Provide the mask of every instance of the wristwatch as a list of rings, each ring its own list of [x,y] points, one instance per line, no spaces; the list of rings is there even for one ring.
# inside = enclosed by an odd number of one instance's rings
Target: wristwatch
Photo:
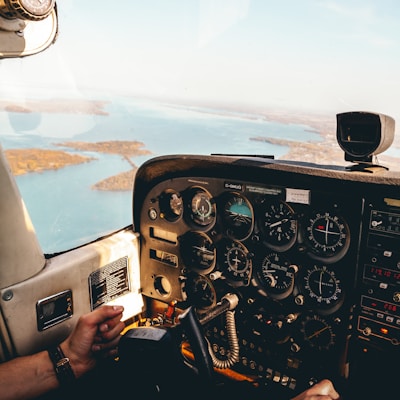
[[[50,358],[53,364],[56,375],[61,385],[65,385],[69,384],[75,380],[75,376],[73,371],[71,367],[69,358],[65,356],[60,346],[55,346],[47,350]]]

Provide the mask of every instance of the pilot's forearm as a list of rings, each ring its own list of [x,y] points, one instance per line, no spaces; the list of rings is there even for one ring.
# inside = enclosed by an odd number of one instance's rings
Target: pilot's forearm
[[[59,383],[54,368],[47,351],[42,351],[33,355],[18,357],[6,363],[0,364],[0,400],[11,399],[28,399],[36,397],[59,387]]]

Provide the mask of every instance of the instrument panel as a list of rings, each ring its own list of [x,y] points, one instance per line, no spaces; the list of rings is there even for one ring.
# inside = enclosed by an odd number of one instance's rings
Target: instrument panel
[[[318,379],[329,377],[339,385],[348,381],[353,354],[371,344],[384,352],[386,342],[397,349],[400,316],[399,309],[400,294],[385,289],[394,286],[398,291],[400,262],[393,265],[394,248],[388,249],[388,236],[392,237],[392,248],[400,243],[400,217],[385,211],[389,208],[375,188],[363,192],[364,183],[358,186],[341,171],[338,176],[292,166],[281,169],[272,161],[239,161],[228,158],[192,156],[186,170],[177,160],[174,170],[167,161],[165,172],[162,157],[159,176],[141,181],[140,174],[138,186],[146,186],[145,194],[134,204],[135,220],[141,236],[141,278],[143,294],[155,304],[175,307],[178,311],[194,305],[201,320],[228,293],[235,293],[240,300],[234,311],[235,326],[221,315],[203,326],[214,357],[223,362],[228,362],[229,369],[280,395],[298,393]],[[232,344],[236,340],[240,349],[238,358],[231,363]],[[392,196],[392,187],[386,194]]]

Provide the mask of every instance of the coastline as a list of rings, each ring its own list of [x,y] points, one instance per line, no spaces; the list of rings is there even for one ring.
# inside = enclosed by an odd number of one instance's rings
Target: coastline
[[[151,152],[143,148],[144,144],[137,141],[108,141],[95,143],[83,142],[67,142],[55,144],[61,147],[69,147],[81,151],[87,151],[121,155],[132,167],[131,171],[121,173],[104,179],[91,186],[93,190],[114,191],[121,191],[132,190],[133,180],[136,173],[137,167],[130,158],[134,156],[145,155],[151,154]],[[60,150],[46,150],[32,148],[34,149],[21,149],[5,150],[5,155],[12,171],[15,176],[36,172],[42,172],[48,170],[55,170],[69,166],[91,161],[97,158],[68,153]]]
[[[336,140],[336,116],[321,114],[314,114],[256,107],[250,108],[243,106],[232,106],[212,104],[181,104],[159,101],[157,104],[167,107],[230,118],[237,118],[251,120],[263,120],[288,125],[304,125],[304,131],[317,134],[320,141],[299,141],[263,136],[250,137],[250,140],[268,143],[281,146],[289,150],[277,159],[284,160],[297,161],[321,165],[348,166],[350,162],[344,161],[344,153],[340,148]],[[53,144],[57,146],[72,149],[83,152],[95,152],[121,155],[130,165],[133,170],[105,178],[91,187],[95,190],[131,190],[134,177],[137,167],[130,159],[135,156],[152,155],[151,151],[147,150],[144,143],[136,141],[121,141],[90,142],[74,141]],[[88,162],[96,158],[75,154],[71,154],[64,150],[46,150],[34,149],[5,150],[5,154],[15,176],[29,173],[62,168],[72,165]],[[95,100],[78,100],[58,99],[56,100],[37,100],[27,101],[20,105],[0,100],[0,110],[15,113],[33,113],[38,112],[67,113],[78,113],[98,115],[109,115],[104,109],[110,102]],[[378,156],[383,165],[391,169],[398,170],[398,159],[383,154]]]

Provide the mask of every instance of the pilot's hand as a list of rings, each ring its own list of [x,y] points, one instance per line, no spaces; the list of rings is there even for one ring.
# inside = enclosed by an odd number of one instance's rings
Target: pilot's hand
[[[339,400],[340,396],[335,389],[331,381],[327,379],[324,379],[309,388],[292,399],[290,400]]]
[[[77,378],[93,368],[96,364],[98,356],[117,356],[117,348],[121,335],[122,330],[125,328],[125,324],[121,321],[123,310],[123,306],[101,306],[93,311],[80,317],[74,329],[65,341],[60,345],[66,357],[69,357],[72,369]]]

